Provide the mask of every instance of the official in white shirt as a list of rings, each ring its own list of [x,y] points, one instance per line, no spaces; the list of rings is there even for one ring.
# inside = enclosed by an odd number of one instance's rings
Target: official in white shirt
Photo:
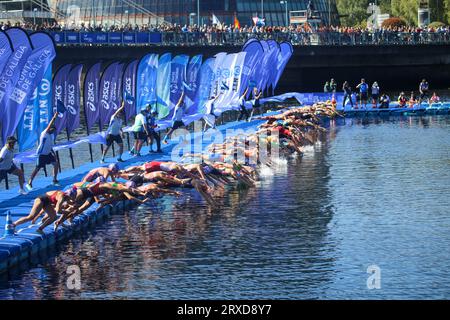
[[[18,176],[19,184],[20,187],[19,192],[21,194],[28,194],[24,189],[24,175],[23,171],[16,166],[13,160],[14,158],[14,147],[17,140],[13,135],[7,138],[6,144],[3,147],[0,152],[0,181],[7,178],[7,174],[12,174]]]
[[[54,125],[59,112],[56,112],[50,121],[47,127],[41,134],[38,148],[36,152],[38,157],[35,169],[33,171],[26,187],[30,190],[32,189],[32,183],[35,177],[42,167],[43,168],[50,163],[53,167],[53,185],[59,186],[59,183],[57,179],[58,169],[58,161],[53,148],[56,137],[56,129]]]

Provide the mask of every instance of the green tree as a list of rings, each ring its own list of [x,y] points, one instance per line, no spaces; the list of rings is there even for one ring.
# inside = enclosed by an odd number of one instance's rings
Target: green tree
[[[354,26],[359,25],[369,17],[369,15],[367,12],[367,8],[370,1],[368,0],[336,0],[336,3],[339,15],[343,16],[340,19],[342,25],[347,26]]]

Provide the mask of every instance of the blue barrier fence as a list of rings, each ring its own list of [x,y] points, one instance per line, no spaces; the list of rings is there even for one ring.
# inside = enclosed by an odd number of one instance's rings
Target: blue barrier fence
[[[57,45],[175,45],[205,45],[209,46],[216,45],[242,45],[251,38],[264,39],[273,39],[279,42],[288,41],[297,46],[324,45],[342,45],[346,46],[371,45],[413,45],[450,44],[450,32],[390,32],[386,31],[345,33],[331,32],[306,33],[302,32],[273,32],[269,33],[221,32],[148,32],[138,31],[111,32],[49,31]]]
[[[162,44],[162,33],[156,32],[49,32],[57,45],[76,45],[83,44],[87,45],[92,44],[102,44],[121,45],[126,44],[133,45],[140,44],[144,45],[151,44]]]

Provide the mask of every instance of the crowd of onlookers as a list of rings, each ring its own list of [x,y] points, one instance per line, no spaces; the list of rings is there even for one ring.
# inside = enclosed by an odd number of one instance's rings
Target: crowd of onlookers
[[[127,23],[118,25],[99,24],[94,26],[89,24],[69,25],[60,24],[56,22],[36,24],[28,22],[18,22],[14,24],[0,22],[0,29],[4,30],[13,26],[18,26],[30,31],[48,31],[59,32],[64,31],[87,32],[162,32],[162,43],[177,44],[202,44],[206,45],[229,44],[242,44],[251,37],[270,38],[280,41],[289,41],[295,45],[309,45],[313,44],[330,45],[366,45],[401,44],[450,43],[450,26],[431,27],[427,28],[407,27],[384,28],[373,30],[366,28],[335,26],[325,26],[314,28],[307,24],[287,27],[279,26],[243,26],[238,28],[233,25],[226,25],[206,24],[199,26],[197,24],[189,25],[171,24],[167,23],[156,25]]]
[[[20,22],[12,23],[9,21],[6,22],[0,21],[0,29],[4,30],[14,26],[35,31],[57,31],[104,32],[121,31],[146,32],[150,31],[157,32],[222,32],[245,33],[328,33],[355,34],[392,32],[405,33],[420,33],[424,32],[431,33],[450,33],[450,26],[442,26],[435,28],[431,27],[425,28],[421,28],[413,26],[381,28],[374,31],[369,28],[336,26],[322,26],[315,29],[307,24],[286,27],[284,26],[251,26],[245,25],[238,28],[230,24],[215,25],[217,24],[206,24],[199,26],[197,24],[189,25],[171,24],[167,23],[155,25],[126,23],[118,25],[98,24],[94,26],[90,24],[64,25],[57,22],[44,22],[39,24],[35,24],[28,22]]]

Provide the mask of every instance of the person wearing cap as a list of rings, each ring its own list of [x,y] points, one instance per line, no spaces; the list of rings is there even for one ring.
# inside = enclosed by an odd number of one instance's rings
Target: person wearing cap
[[[123,162],[122,155],[124,147],[122,135],[123,134],[122,129],[122,125],[121,112],[124,108],[124,101],[122,101],[122,105],[111,117],[108,128],[106,131],[106,148],[104,149],[100,163],[105,163],[105,157],[109,149],[114,142],[118,143],[119,149],[119,155],[116,161]]]
[[[23,171],[16,166],[13,160],[14,156],[14,150],[15,144],[17,140],[13,135],[7,138],[6,144],[3,147],[0,152],[0,181],[7,178],[7,174],[12,174],[18,176],[19,184],[20,187],[19,192],[21,194],[28,194],[24,189],[24,175]]]
[[[148,134],[147,138],[149,143],[150,153],[153,153],[153,142],[156,141],[157,147],[156,153],[162,153],[161,146],[161,141],[159,133],[155,130],[158,126],[156,122],[158,114],[157,110],[154,108],[149,104],[147,107],[147,117],[146,121],[147,121]]]
[[[145,108],[142,108],[139,114],[136,115],[134,124],[132,127],[133,134],[135,140],[134,145],[130,153],[136,156],[140,156],[140,151],[144,142],[149,134],[147,126],[146,117],[147,112]]]
[[[26,186],[30,191],[32,188],[32,183],[39,170],[49,164],[53,164],[53,185],[58,186],[59,184],[57,179],[58,169],[59,164],[57,158],[54,153],[53,148],[56,137],[56,133],[55,122],[59,112],[55,112],[46,129],[42,132],[40,136],[39,145],[36,153],[38,157],[35,169],[33,171]]]

